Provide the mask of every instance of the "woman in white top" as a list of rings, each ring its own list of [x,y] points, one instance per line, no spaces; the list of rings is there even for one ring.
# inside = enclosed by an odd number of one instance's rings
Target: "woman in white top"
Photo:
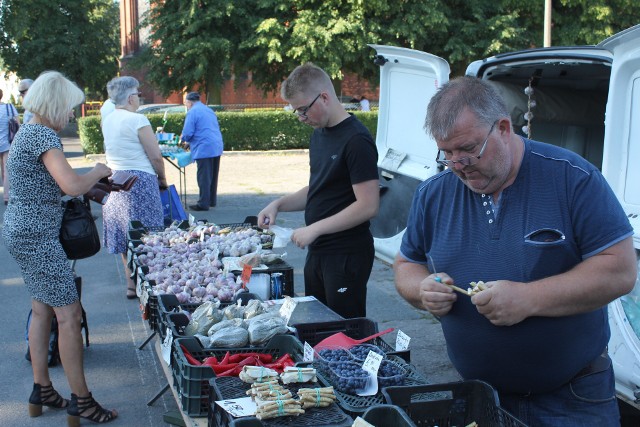
[[[9,119],[14,116],[15,116],[19,123],[18,113],[16,109],[12,104],[1,102],[3,95],[3,91],[0,90],[0,170],[4,188],[4,192],[3,196],[5,205],[7,205],[9,200],[9,189],[10,191],[9,180],[6,165],[9,153],[10,146],[9,137]]]
[[[139,83],[135,78],[127,76],[112,79],[108,85],[109,97],[116,106],[115,110],[103,119],[102,126],[107,165],[114,171],[120,170],[129,172],[139,177],[129,192],[112,192],[103,208],[104,244],[110,253],[120,254],[124,265],[125,277],[127,284],[127,298],[132,299],[136,298],[135,286],[130,277],[126,256],[126,235],[130,221],[136,220],[148,227],[160,227],[164,225],[163,211],[160,199],[160,190],[167,187],[164,164],[156,137],[146,116],[135,112],[139,106]]]

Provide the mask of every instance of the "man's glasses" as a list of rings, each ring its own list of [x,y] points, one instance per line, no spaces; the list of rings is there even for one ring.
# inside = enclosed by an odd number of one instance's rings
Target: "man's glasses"
[[[128,96],[133,96],[135,95],[139,97],[142,95],[142,92],[136,92],[131,94]]]
[[[477,156],[472,156],[462,157],[457,160],[449,160],[441,158],[442,150],[438,150],[436,161],[437,163],[446,167],[452,167],[455,163],[459,164],[463,166],[469,166],[475,164],[482,157],[487,145],[490,136],[494,128],[498,121],[495,121],[492,125],[483,143],[479,153]]]
[[[27,93],[28,89],[23,90],[19,91],[19,94],[23,96]]]
[[[294,111],[295,114],[300,117],[307,118],[307,113],[321,95],[321,93],[320,92],[308,106],[299,108],[295,110]]]

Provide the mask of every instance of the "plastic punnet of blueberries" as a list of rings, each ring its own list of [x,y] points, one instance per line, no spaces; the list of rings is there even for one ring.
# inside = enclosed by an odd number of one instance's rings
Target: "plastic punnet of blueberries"
[[[358,363],[343,361],[339,361],[337,362],[330,362],[328,365],[332,385],[338,390],[348,394],[356,394],[366,389],[370,379],[370,374],[361,367]]]
[[[397,386],[404,385],[406,377],[408,373],[405,368],[389,360],[383,360],[378,371],[378,387]]]
[[[351,354],[356,361],[363,362],[368,357],[369,351],[373,351],[373,352],[386,357],[384,351],[377,346],[369,344],[359,344],[349,349]]]

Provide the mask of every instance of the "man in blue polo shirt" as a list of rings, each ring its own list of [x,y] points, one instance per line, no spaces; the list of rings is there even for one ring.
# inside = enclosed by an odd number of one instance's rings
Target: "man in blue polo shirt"
[[[633,230],[618,200],[598,169],[576,154],[561,148],[516,136],[504,102],[492,85],[480,79],[464,77],[447,82],[429,102],[425,125],[439,147],[437,161],[448,169],[422,183],[416,191],[401,248],[394,265],[396,286],[400,294],[413,305],[440,317],[450,359],[463,378],[484,380],[498,389],[501,405],[528,425],[547,426],[585,425],[619,426],[613,371],[606,349],[610,334],[606,304],[632,290],[636,279],[636,259],[632,242]],[[467,289],[470,282],[484,281],[487,289],[472,296],[455,293],[449,284]]]
[[[182,132],[181,139],[190,150],[192,159],[197,163],[197,180],[199,188],[199,199],[195,205],[189,205],[189,209],[193,211],[208,211],[210,207],[215,207],[217,202],[217,188],[220,160],[223,150],[223,141],[217,118],[212,109],[200,102],[200,95],[196,92],[190,92],[185,99],[185,105],[188,110]]]

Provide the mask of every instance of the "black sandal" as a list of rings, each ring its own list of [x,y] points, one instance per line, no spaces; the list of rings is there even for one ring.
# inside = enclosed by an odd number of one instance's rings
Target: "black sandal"
[[[29,399],[29,413],[30,417],[36,417],[42,415],[42,407],[45,406],[57,409],[63,409],[69,407],[69,400],[63,398],[53,387],[52,383],[47,386],[42,386],[39,384],[34,383],[33,390]]]
[[[137,292],[135,288],[127,288],[127,292],[126,295],[127,299],[136,299],[137,297]]]
[[[74,394],[71,394],[71,400],[67,410],[68,415],[67,418],[69,427],[76,427],[80,426],[80,419],[83,418],[96,423],[107,423],[117,418],[118,414],[113,410],[107,410],[101,407],[93,398],[90,392],[88,397],[79,397]]]

